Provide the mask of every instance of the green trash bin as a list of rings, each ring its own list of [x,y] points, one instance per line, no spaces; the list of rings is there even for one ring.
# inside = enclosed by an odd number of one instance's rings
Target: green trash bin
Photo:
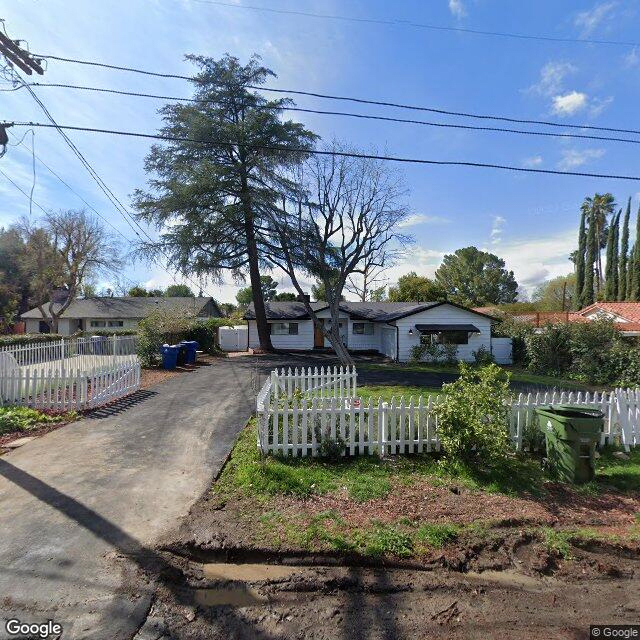
[[[580,406],[563,405],[536,408],[535,411],[538,416],[540,429],[545,434],[547,457],[551,471],[555,478],[561,481],[578,484],[586,483],[593,479],[595,472],[595,451],[604,423],[604,414],[598,409]]]

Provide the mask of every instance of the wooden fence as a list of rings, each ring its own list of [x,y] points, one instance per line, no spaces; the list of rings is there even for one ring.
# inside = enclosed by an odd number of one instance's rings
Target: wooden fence
[[[140,363],[132,359],[127,362],[99,370],[89,371],[69,368],[56,370],[46,368],[36,369],[28,367],[0,376],[0,404],[16,405],[58,411],[82,410],[95,408],[107,404],[136,391],[140,386]]]
[[[356,371],[348,369],[329,372],[274,372],[258,394],[258,445],[264,453],[275,453],[287,456],[317,456],[322,439],[343,440],[345,455],[389,455],[418,453],[439,449],[437,418],[433,409],[443,396],[432,396],[426,401],[401,398],[390,403],[371,399],[365,402],[356,395]],[[535,407],[564,403],[600,408],[605,416],[605,426],[600,443],[619,441],[627,449],[640,445],[640,390],[618,389],[607,393],[587,393],[568,391],[556,391],[516,395],[510,400],[509,425],[510,435],[516,449],[535,450],[543,444],[534,411]]]

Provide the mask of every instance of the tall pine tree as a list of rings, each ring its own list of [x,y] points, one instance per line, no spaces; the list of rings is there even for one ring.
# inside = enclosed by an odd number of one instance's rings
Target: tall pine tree
[[[589,223],[587,239],[585,266],[585,274],[584,283],[581,296],[581,301],[583,306],[587,306],[594,303],[594,264],[596,260],[598,248],[598,241],[596,233],[596,226],[593,219],[592,213],[589,217]]]
[[[615,245],[615,216],[609,226],[607,234],[606,255],[605,282],[604,295],[604,299],[608,301],[615,300],[615,285],[614,278],[615,256],[617,252],[617,248]]]
[[[619,249],[620,227],[620,218],[622,214],[622,210],[620,209],[616,217],[614,225],[614,233],[613,242],[614,246],[612,270],[613,288],[613,294],[611,300],[616,301],[618,297],[619,287]]]
[[[628,254],[629,246],[629,222],[631,211],[631,198],[629,198],[623,222],[619,260],[619,275],[618,298],[619,301],[625,301],[628,295],[627,282]]]
[[[635,245],[633,253],[633,263],[631,273],[631,294],[630,299],[633,301],[640,301],[640,208],[639,208],[636,220],[636,236]]]
[[[582,292],[584,287],[585,271],[586,232],[585,223],[586,214],[584,209],[582,209],[580,221],[578,244],[578,247],[575,258],[576,285],[575,286],[578,308],[583,307]]]

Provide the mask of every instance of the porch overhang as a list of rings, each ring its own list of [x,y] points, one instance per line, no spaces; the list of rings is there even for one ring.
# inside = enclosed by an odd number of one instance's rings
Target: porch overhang
[[[464,331],[471,333],[481,333],[480,329],[472,324],[416,324],[415,327],[418,332],[425,334],[443,333],[447,332]]]

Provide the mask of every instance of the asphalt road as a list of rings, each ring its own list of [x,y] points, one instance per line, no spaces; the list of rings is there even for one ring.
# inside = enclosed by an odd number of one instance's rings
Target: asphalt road
[[[0,637],[8,637],[3,620],[11,616],[29,623],[51,618],[64,626],[63,638],[119,640],[132,637],[147,615],[153,589],[133,579],[139,568],[161,561],[152,550],[155,541],[186,515],[191,505],[206,491],[232,447],[236,437],[253,411],[255,366],[249,358],[221,360],[188,374],[180,375],[83,420],[50,433],[0,458],[0,615],[3,619]]]

